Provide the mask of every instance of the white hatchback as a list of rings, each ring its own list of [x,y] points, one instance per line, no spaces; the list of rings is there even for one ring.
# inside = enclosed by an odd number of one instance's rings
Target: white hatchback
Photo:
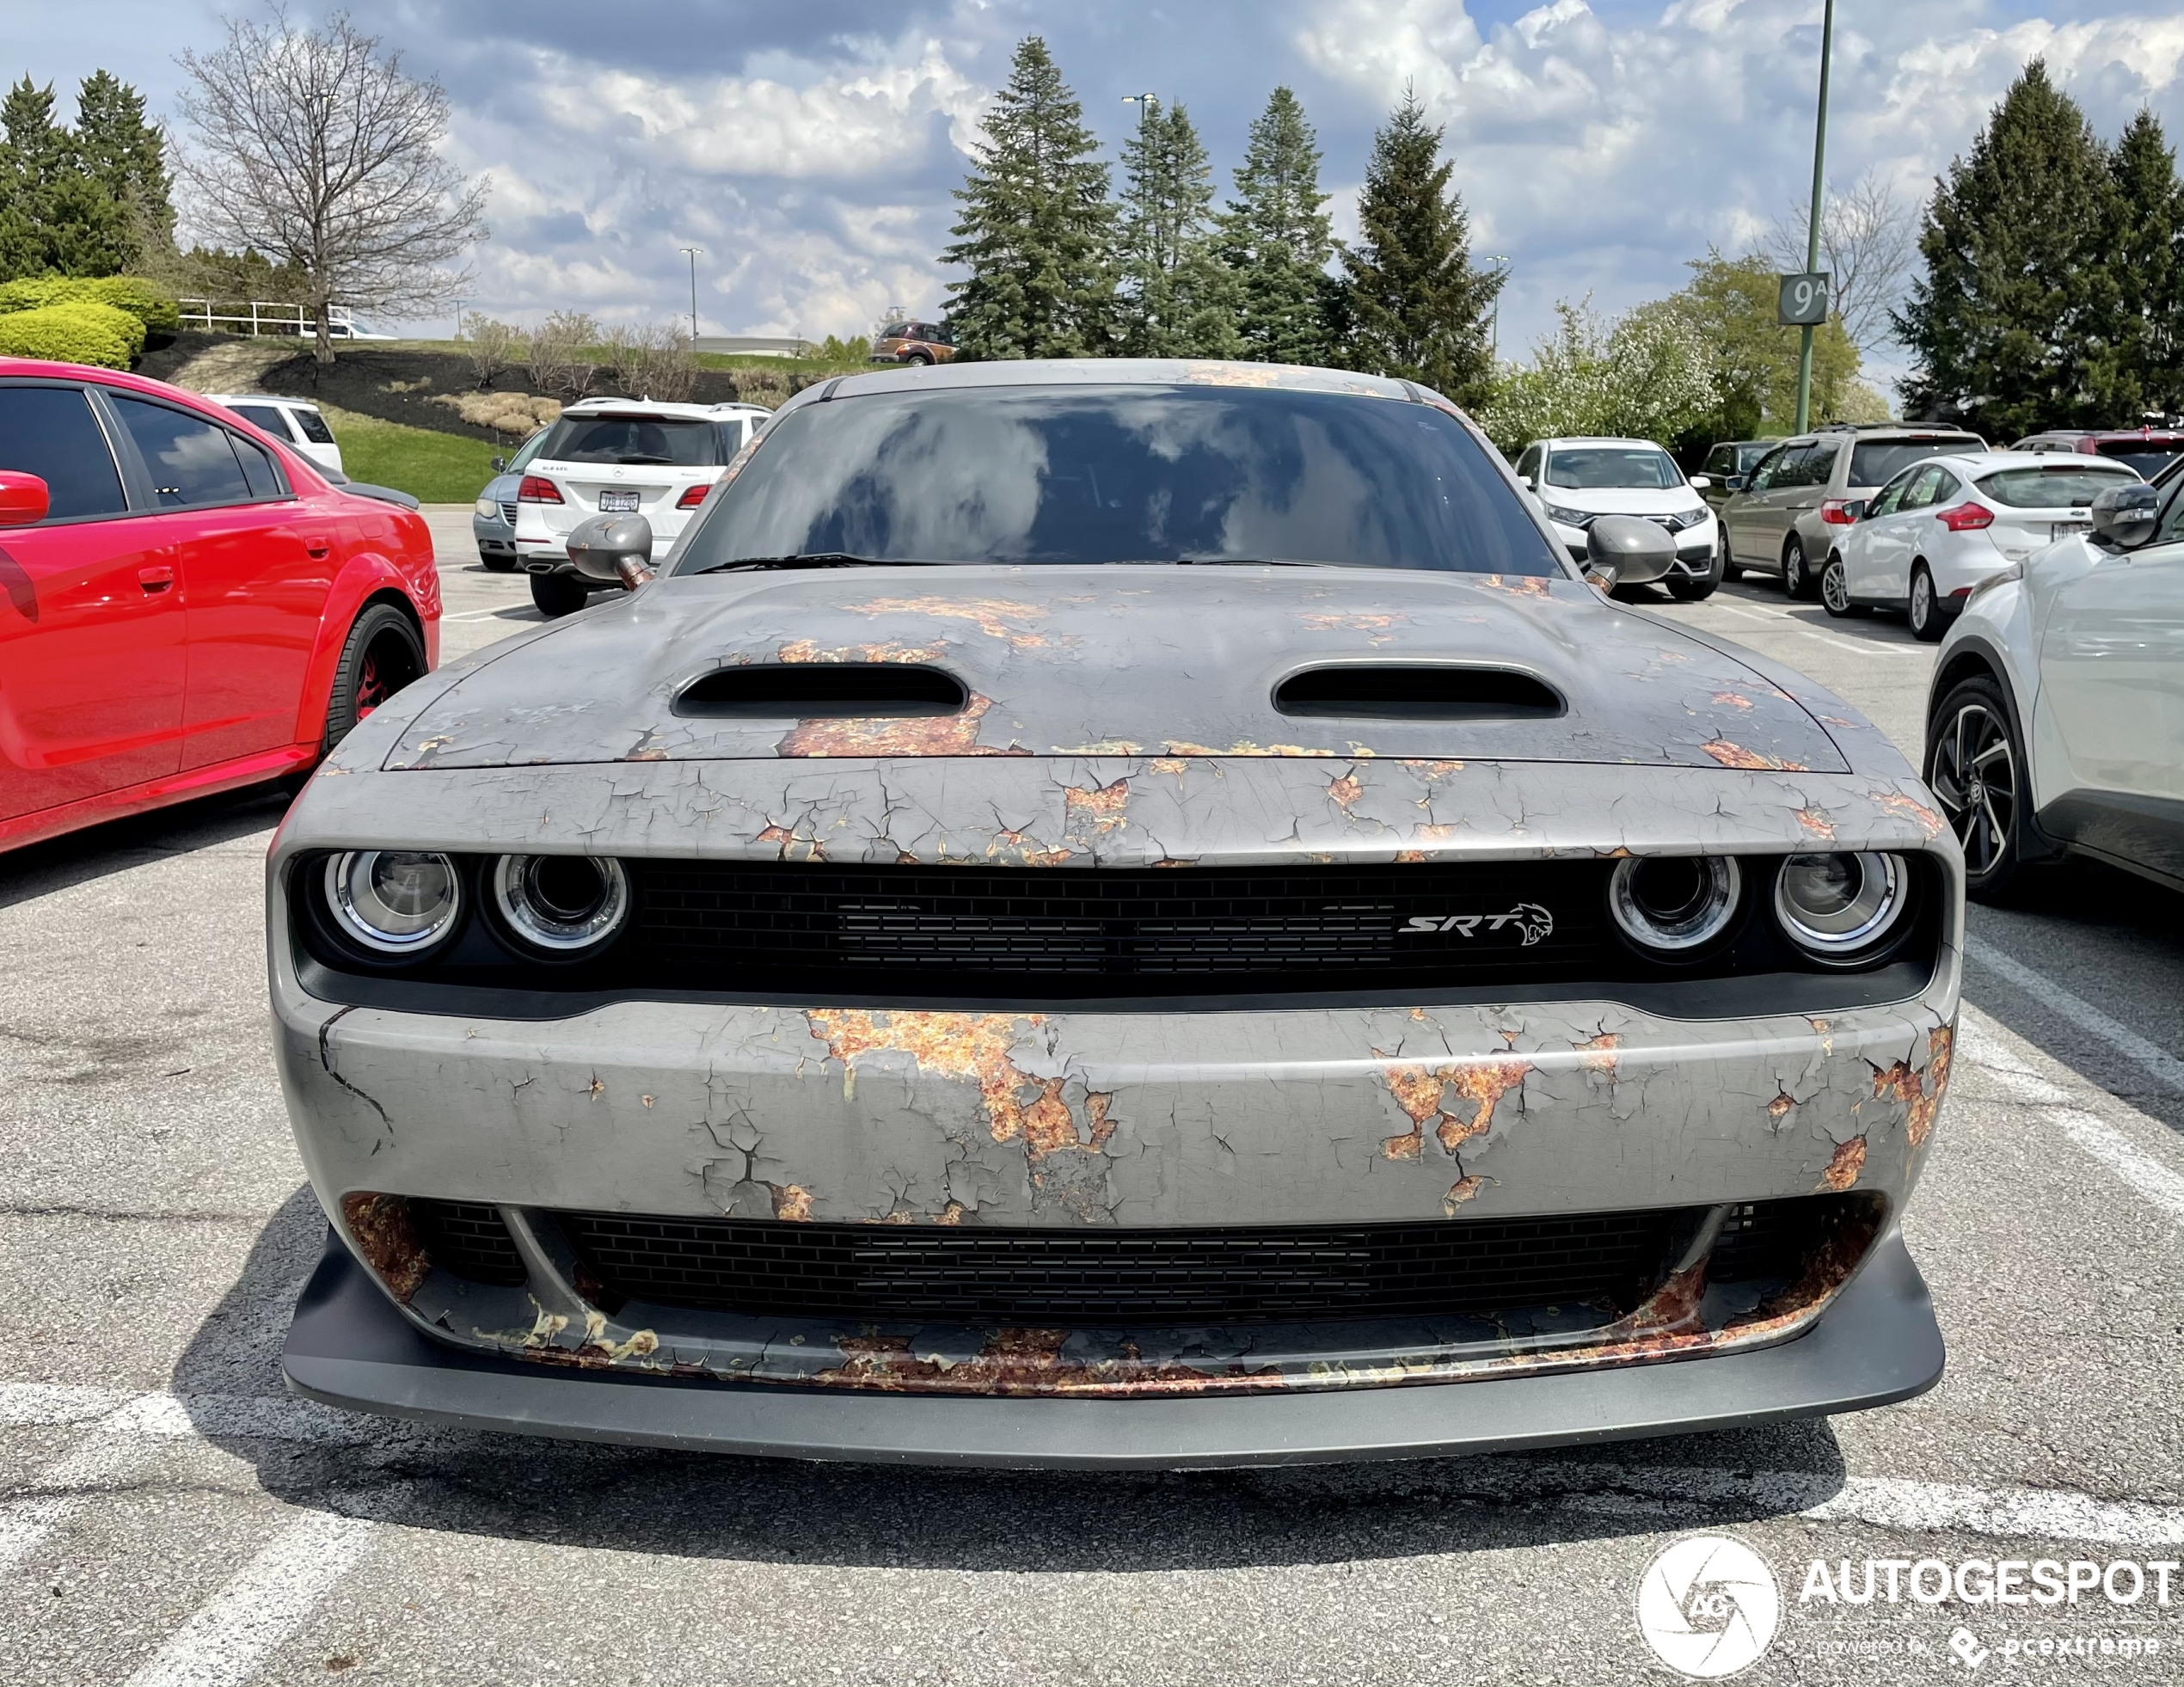
[[[534,603],[549,617],[582,608],[591,587],[574,572],[566,549],[569,532],[592,515],[623,513],[645,516],[653,533],[655,558],[663,557],[727,466],[771,413],[761,407],[739,403],[708,405],[600,397],[567,407],[530,463],[518,489],[513,537],[518,562],[531,574]]]
[[[1931,457],[1905,468],[1855,512],[1856,520],[1837,537],[1821,571],[1820,598],[1831,615],[1843,617],[1883,607],[1905,609],[1914,635],[1925,641],[1938,641],[1977,585],[2057,540],[2089,531],[2091,502],[2101,491],[2142,479],[2128,464],[2088,455],[2009,451]]]

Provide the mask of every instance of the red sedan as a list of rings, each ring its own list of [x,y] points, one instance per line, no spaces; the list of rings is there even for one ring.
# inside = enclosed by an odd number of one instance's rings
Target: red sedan
[[[0,358],[0,850],[113,817],[305,770],[386,696],[430,670],[437,658],[440,598],[429,530],[414,510],[341,489],[281,443],[198,396],[154,381],[79,366]]]

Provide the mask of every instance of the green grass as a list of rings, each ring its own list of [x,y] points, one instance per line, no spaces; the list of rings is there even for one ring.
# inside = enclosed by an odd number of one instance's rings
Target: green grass
[[[322,410],[341,450],[345,471],[352,479],[404,490],[426,503],[470,503],[494,475],[492,457],[513,448],[462,436],[404,426],[321,404]]]

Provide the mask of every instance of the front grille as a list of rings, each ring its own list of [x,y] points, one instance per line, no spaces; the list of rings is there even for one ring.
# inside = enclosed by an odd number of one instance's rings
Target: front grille
[[[668,1306],[764,1315],[844,1318],[942,1318],[1001,1324],[1169,1324],[1474,1313],[1554,1304],[1593,1306],[1611,1316],[1635,1307],[1693,1231],[1700,1214],[1690,1209],[1501,1220],[1295,1230],[1020,1231],[563,1214],[561,1221],[581,1258],[613,1294]]]
[[[974,987],[1172,991],[1269,981],[1275,989],[1525,980],[1603,975],[1629,956],[1604,928],[1604,862],[1563,862],[1299,868],[1037,870],[907,867],[853,870],[793,864],[647,863],[639,870],[635,965],[648,978],[698,986],[761,978],[839,990],[874,988],[898,995]]]
[[[526,1279],[526,1272],[497,1206],[491,1204],[411,1198],[408,1206],[429,1262],[457,1277],[482,1283],[506,1286],[521,1285]]]
[[[514,502],[501,502],[500,506],[504,520],[512,528],[516,522],[518,514],[518,505]]]

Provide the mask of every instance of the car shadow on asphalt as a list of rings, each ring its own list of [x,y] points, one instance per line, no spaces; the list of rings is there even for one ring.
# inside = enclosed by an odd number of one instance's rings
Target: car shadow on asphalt
[[[278,825],[291,799],[279,785],[264,785],[204,798],[85,828],[0,855],[0,909],[141,866],[158,858],[192,852],[270,830]]]
[[[255,1420],[248,1402],[281,1394],[279,1356],[296,1297],[320,1252],[326,1221],[309,1187],[285,1202],[259,1236],[234,1286],[197,1331],[174,1371],[173,1385],[206,1439],[253,1466],[264,1489],[287,1504],[422,1530],[532,1543],[785,1564],[1012,1572],[1152,1571],[1380,1561],[1755,1521],[1816,1503],[1843,1486],[1844,1461],[1825,1420],[1529,1455],[1257,1470],[1108,1474],[813,1463],[578,1443],[430,1426],[310,1408],[324,1432],[312,1436],[236,1433]],[[1752,1497],[1754,1473],[1790,1472],[1794,1502]]]

